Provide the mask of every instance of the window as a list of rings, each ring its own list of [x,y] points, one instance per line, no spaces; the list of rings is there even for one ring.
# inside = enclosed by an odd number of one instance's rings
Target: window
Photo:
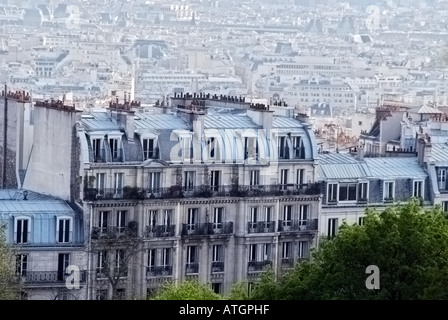
[[[110,140],[109,138],[109,143],[111,154],[113,160],[118,158],[119,156],[118,143],[118,139],[116,138],[111,138]]]
[[[356,194],[357,184],[355,183],[340,183],[339,186],[339,201],[356,201]]]
[[[308,241],[299,241],[298,244],[298,258],[308,258],[309,254],[309,245]]]
[[[107,295],[108,291],[104,289],[102,290],[97,290],[96,295],[96,300],[107,300]]]
[[[263,248],[262,255],[262,261],[270,261],[271,259],[271,253],[272,245],[270,243],[266,243],[262,245],[262,250]]]
[[[219,190],[220,182],[220,171],[211,171],[211,179],[210,184],[212,188],[213,191],[217,191]]]
[[[156,155],[155,152],[154,143],[154,139],[143,139],[143,154],[144,160],[150,159],[154,159]]]
[[[258,170],[250,170],[249,173],[249,185],[252,186],[257,186],[259,185],[259,181],[260,171]]]
[[[281,169],[280,174],[280,184],[281,190],[286,190],[288,182],[288,169]]]
[[[163,225],[168,226],[170,226],[172,221],[173,211],[172,209],[167,209],[163,211],[162,220]]]
[[[198,248],[197,246],[187,246],[187,264],[194,264],[198,262],[197,260]]]
[[[297,172],[297,187],[299,188],[303,185],[304,181],[304,177],[305,171],[304,169],[298,169]]]
[[[423,181],[414,181],[413,186],[413,195],[414,197],[418,197],[423,198]]]
[[[290,227],[292,224],[292,210],[293,206],[291,205],[285,205],[283,208],[283,224],[284,228],[286,226]]]
[[[108,220],[110,212],[108,211],[100,211],[99,214],[99,223],[98,225],[100,229],[100,233],[105,233],[107,232],[108,224]]]
[[[289,158],[289,150],[287,146],[287,142],[286,137],[279,137],[278,139],[279,149],[278,153],[279,155],[279,159],[285,159]]]
[[[384,183],[384,188],[383,199],[386,200],[393,200],[394,198],[394,182],[392,181],[387,181],[385,182]]]
[[[156,265],[156,249],[149,249],[148,252],[148,266],[149,270],[152,270]]]
[[[67,253],[61,253],[59,254],[58,255],[58,268],[57,277],[59,281],[63,281],[64,280],[64,276],[66,272],[66,268],[70,265],[70,255]]]
[[[16,257],[16,274],[21,276],[24,277],[26,276],[27,271],[28,259],[28,255],[26,254],[17,254]]]
[[[127,276],[127,269],[126,260],[125,251],[124,249],[120,249],[115,251],[115,275],[122,276]]]
[[[304,159],[304,155],[303,144],[302,140],[300,136],[293,137],[293,141],[292,139],[293,145],[293,152],[294,158],[299,159]]]
[[[187,214],[187,230],[195,230],[196,226],[196,225],[198,222],[198,208],[189,208]]]
[[[272,207],[264,207],[264,221],[266,222],[266,226],[264,227],[268,228],[272,219]]]
[[[438,170],[438,177],[439,189],[446,189],[446,169],[443,168]]]
[[[256,137],[245,137],[244,139],[245,147],[244,145],[245,151],[245,159],[252,158],[257,158],[258,156],[258,141]]]
[[[158,211],[156,210],[149,210],[148,213],[149,218],[149,222],[148,225],[151,230],[157,226]]]
[[[92,142],[93,152],[94,156],[94,160],[95,162],[103,160],[102,157],[103,152],[102,147],[102,139],[93,139]]]
[[[17,244],[22,244],[29,243],[30,241],[30,219],[28,218],[20,218],[15,221],[15,239]]]
[[[249,261],[257,261],[257,244],[252,244],[250,245],[249,246]]]
[[[359,217],[358,220],[358,225],[362,226],[363,224],[364,226],[365,218],[366,217]]]
[[[338,188],[338,184],[334,183],[330,183],[329,185],[328,183],[328,192],[327,196],[328,202],[337,202],[337,196]]]
[[[331,218],[329,219],[328,220],[328,225],[327,234],[329,237],[333,237],[336,236],[338,227],[338,218]]]
[[[363,183],[358,183],[358,201],[361,200],[367,200],[368,188],[368,183],[366,182],[361,182]]]
[[[212,138],[209,138],[207,143],[208,147],[208,151],[209,157],[210,159],[214,159],[217,154],[216,140],[215,137],[210,137]]]
[[[125,211],[117,211],[116,214],[116,224],[117,230],[120,234],[121,233],[125,232],[126,224],[126,218],[127,212]]]
[[[213,245],[212,250],[212,262],[223,262],[224,260],[224,246],[222,245]]]
[[[97,173],[96,176],[96,187],[99,194],[103,194],[106,184],[106,174],[104,173]]]
[[[57,241],[60,243],[69,243],[71,240],[71,235],[72,231],[71,226],[71,218],[58,218],[57,221],[57,231],[56,229],[57,235]]]
[[[251,229],[255,229],[257,224],[258,218],[258,207],[251,207],[250,210],[249,224]]]
[[[167,267],[172,265],[172,249],[170,248],[162,248],[161,251],[161,266]]]
[[[299,205],[299,226],[304,226],[307,224],[309,208],[309,205]]]
[[[124,174],[122,173],[115,173],[114,176],[114,190],[116,195],[121,195],[123,191],[123,186],[124,182],[123,180]]]
[[[184,174],[184,188],[186,191],[191,190],[193,190],[195,185],[195,176],[196,172],[194,171],[186,171]]]
[[[292,253],[291,255],[292,249],[292,242],[283,242],[282,245],[282,259],[287,259],[292,258]]]
[[[159,172],[150,172],[149,175],[149,185],[148,183],[149,192],[154,193],[160,192],[161,173]]]
[[[107,276],[107,251],[105,250],[103,250],[98,252],[97,261],[97,277],[100,278]]]
[[[213,229],[221,229],[223,225],[223,219],[224,211],[224,207],[216,207],[215,209],[214,207],[213,220]]]
[[[441,207],[444,212],[448,212],[448,201],[442,201],[441,203]]]
[[[211,284],[213,292],[215,292],[217,294],[221,294],[222,292],[222,283],[212,283],[212,286]]]

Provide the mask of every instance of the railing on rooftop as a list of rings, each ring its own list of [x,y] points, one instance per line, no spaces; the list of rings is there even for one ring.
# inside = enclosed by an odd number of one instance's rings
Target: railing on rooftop
[[[175,186],[164,188],[157,188],[153,189],[133,187],[126,186],[120,189],[112,188],[104,188],[100,189],[92,188],[88,188],[84,189],[84,199],[89,201],[121,199],[134,199],[138,200],[149,199],[169,199],[189,197],[205,198],[214,197],[254,197],[277,196],[300,195],[321,195],[321,183],[311,183],[313,184],[294,185],[296,184],[282,185],[234,185],[204,186],[184,188]]]

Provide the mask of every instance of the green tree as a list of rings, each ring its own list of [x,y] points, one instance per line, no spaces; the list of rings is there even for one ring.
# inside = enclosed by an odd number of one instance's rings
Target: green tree
[[[228,295],[226,297],[227,300],[250,300],[250,298],[248,294],[247,286],[248,285],[242,282],[238,282],[234,284],[233,284]]]
[[[214,292],[213,290],[206,285],[198,282],[199,281],[185,281],[178,284],[173,283],[169,283],[164,286],[161,290],[152,300],[222,300],[222,297]]]
[[[413,199],[407,204],[390,206],[381,212],[367,208],[364,226],[342,224],[336,237],[323,240],[312,254],[310,261],[299,264],[289,273],[279,279],[276,287],[272,285],[272,279],[263,279],[257,287],[257,295],[277,299],[301,300],[306,299],[358,299],[408,300],[423,299],[447,299],[448,271],[448,218],[439,208],[423,209],[417,199]],[[366,288],[366,268],[370,265],[378,266],[380,273],[380,289],[370,290]]]
[[[14,300],[19,299],[20,291],[20,284],[17,277],[15,273],[15,255],[13,251],[6,243],[5,226],[1,225],[0,228],[0,300]]]

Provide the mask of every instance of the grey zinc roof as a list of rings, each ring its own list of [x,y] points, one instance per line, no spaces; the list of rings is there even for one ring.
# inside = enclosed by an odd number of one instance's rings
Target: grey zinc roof
[[[380,158],[365,158],[364,160],[369,168],[371,173],[372,177],[383,178],[388,179],[386,178],[409,177],[426,177],[427,174],[423,168],[417,163],[417,158],[398,157],[396,158],[382,157]]]
[[[146,129],[188,129],[187,123],[183,120],[175,115],[171,114],[163,114],[141,113],[136,113],[137,118],[134,122],[136,131],[140,131]]]
[[[357,160],[351,156],[347,154],[341,154],[337,153],[335,154],[323,154],[319,155],[319,164],[317,171],[318,176],[319,180],[331,180],[335,179],[339,180],[350,179],[356,179],[365,178],[371,175],[368,167],[364,162]]]
[[[425,178],[427,174],[424,169],[419,166],[416,158],[392,158],[386,157],[370,158],[366,158],[359,160],[348,154],[321,154],[317,171],[318,180],[338,180],[351,179],[374,178],[384,179],[393,178],[410,178],[414,177]]]
[[[273,128],[303,128],[303,124],[299,121],[292,118],[274,116],[273,119]]]
[[[440,165],[444,162],[448,164],[448,144],[442,143],[432,143],[431,146],[431,157],[433,161]]]
[[[73,212],[72,208],[65,202],[61,200],[45,200],[41,201],[19,200],[8,200],[4,201],[0,201],[0,213],[11,213],[15,212],[22,213],[35,213],[42,212],[44,213]]]
[[[99,112],[89,112],[91,113],[84,115],[90,117],[86,118],[88,117],[82,117],[82,122],[86,131],[90,131],[115,130],[121,130],[121,128],[118,124],[114,123],[109,115],[105,112],[97,111]]]
[[[209,128],[220,129],[218,128],[227,129],[232,129],[239,128],[243,129],[250,128],[259,128],[262,126],[257,125],[246,115],[204,115],[204,128]]]

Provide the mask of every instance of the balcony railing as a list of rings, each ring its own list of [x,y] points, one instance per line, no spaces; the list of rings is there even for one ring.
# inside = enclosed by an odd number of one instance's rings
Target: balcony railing
[[[222,223],[204,223],[186,224],[182,224],[182,228],[181,233],[182,236],[189,236],[187,235],[195,236],[202,235],[204,236],[220,234],[225,235],[229,235],[233,233],[233,222],[224,222]]]
[[[212,262],[211,269],[212,274],[214,272],[224,272],[224,262],[218,261],[214,261],[216,262]]]
[[[185,269],[186,274],[197,274],[199,270],[199,264],[197,263],[187,263]]]
[[[321,195],[321,187],[320,183],[314,183],[312,184],[306,184],[298,185],[294,184],[282,185],[232,185],[210,186],[190,187],[187,189],[174,186],[166,188],[159,188],[153,189],[133,187],[126,186],[122,189],[108,188],[99,189],[93,188],[88,188],[84,189],[84,199],[88,201],[122,199],[134,199],[138,200],[149,199],[169,199],[189,197],[190,198],[206,198],[214,196],[229,197],[259,197],[274,196],[297,195]]]
[[[292,268],[294,265],[294,259],[292,258],[282,258],[281,260],[281,264],[282,268]]]
[[[308,220],[279,220],[278,227],[278,231],[281,232],[302,232],[317,231],[318,227],[318,219],[310,219]]]
[[[151,266],[147,268],[147,277],[168,276],[170,276],[172,275],[173,267],[171,266]]]
[[[22,273],[22,281],[29,284],[32,283],[59,283],[63,284],[70,275],[62,271],[27,271]],[[79,276],[79,282],[86,282],[86,274],[85,270],[81,270]]]
[[[171,237],[175,235],[175,225],[158,225],[154,226],[146,226],[146,237],[150,238],[155,237]]]
[[[248,233],[262,233],[275,232],[275,221],[261,221],[257,222],[248,222]]]
[[[124,227],[92,227],[91,238],[92,239],[116,239],[124,237],[130,237],[135,236],[137,235],[137,231],[133,228],[126,226]]]
[[[159,159],[159,149],[160,148],[156,147],[155,148],[151,150],[147,150],[143,152],[143,160],[152,159]]]
[[[272,265],[272,261],[266,260],[264,261],[249,261],[248,264],[248,271],[262,271],[267,267],[271,267]]]

